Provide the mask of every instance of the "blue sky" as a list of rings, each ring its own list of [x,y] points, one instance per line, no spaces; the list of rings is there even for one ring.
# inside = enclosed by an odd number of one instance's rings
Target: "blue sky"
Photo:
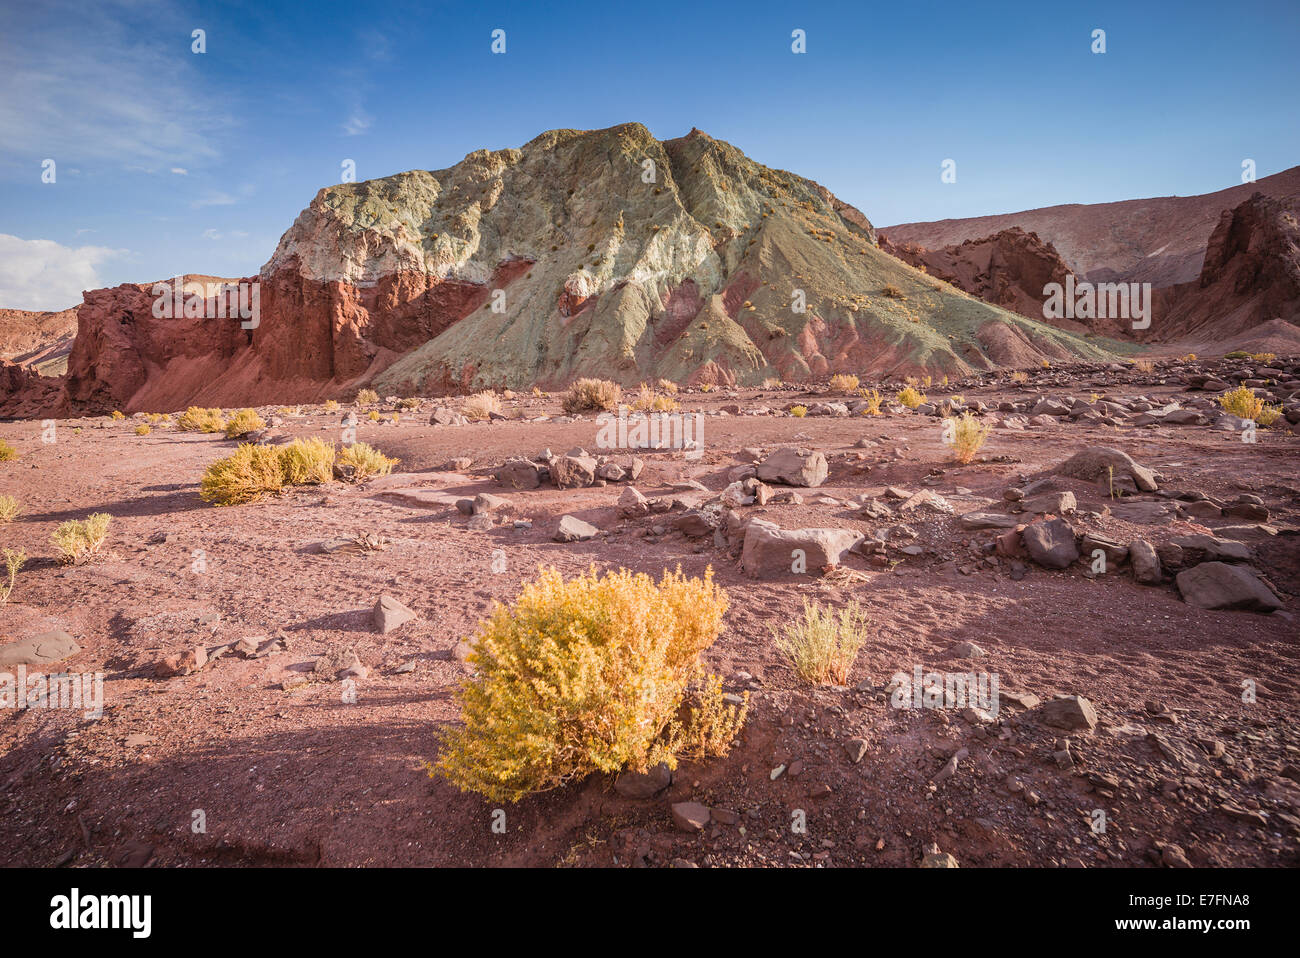
[[[280,236],[320,188],[340,180],[343,160],[355,160],[358,179],[450,166],[474,149],[516,147],[551,127],[598,128],[636,119],[665,139],[698,127],[768,165],[808,175],[860,209],[877,225],[1159,195],[1203,193],[1239,184],[1243,158],[1254,158],[1260,178],[1300,163],[1294,56],[1300,36],[1300,3],[1268,0],[1238,5],[1214,3],[675,3],[177,3],[40,1],[0,9],[0,307],[57,308],[77,304],[82,289],[191,273],[253,275],[270,256]],[[791,31],[806,30],[807,53],[791,53]],[[506,30],[506,54],[489,50],[495,28]],[[205,29],[207,53],[191,52],[193,29]],[[956,160],[957,182],[941,183],[941,163]],[[1106,53],[1091,53],[1091,33],[1106,30]],[[45,159],[55,160],[55,183],[40,181]]]

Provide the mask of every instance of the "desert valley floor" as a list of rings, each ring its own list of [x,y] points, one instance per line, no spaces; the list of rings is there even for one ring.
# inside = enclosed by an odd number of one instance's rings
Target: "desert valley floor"
[[[510,489],[492,476],[507,458],[583,448],[625,461],[631,452],[597,449],[593,415],[560,422],[560,396],[517,395],[505,408],[521,420],[433,426],[428,413],[457,399],[427,399],[397,423],[360,420],[357,438],[402,461],[394,474],[364,483],[302,487],[253,504],[218,508],[199,500],[199,476],[236,442],[162,427],[137,437],[134,418],[58,420],[56,443],[42,442],[40,421],[0,423],[21,458],[0,464],[0,490],[21,500],[24,515],[0,529],[0,541],[31,556],[3,613],[7,639],[63,629],[82,649],[58,668],[106,674],[103,718],[57,709],[6,710],[0,721],[0,859],[5,865],[669,865],[916,866],[933,843],[965,866],[1297,865],[1300,836],[1300,655],[1294,597],[1300,594],[1300,441],[1284,421],[1251,443],[1209,424],[1103,424],[1060,416],[994,431],[974,463],[955,466],[936,419],[892,406],[882,416],[786,415],[786,407],[841,399],[820,389],[784,388],[681,392],[682,408],[706,413],[702,459],[667,451],[637,451],[645,469],[633,484],[648,497],[680,500],[667,511],[626,518],[616,507],[626,481],[573,489]],[[493,832],[494,806],[425,774],[439,728],[458,719],[452,692],[469,671],[456,650],[496,600],[509,602],[542,564],[572,575],[590,565],[658,573],[677,566],[696,576],[710,565],[731,599],[722,634],[705,659],[733,691],[751,691],[748,723],[728,757],[681,765],[667,790],[639,799],[602,777],[505,807],[506,833]],[[967,530],[963,513],[1009,513],[1008,487],[1075,494],[1074,530],[1124,543],[1208,534],[1247,545],[1251,564],[1286,602],[1273,614],[1194,608],[1172,583],[1139,585],[1125,563],[1095,576],[1085,560],[1058,572],[991,549],[1001,529]],[[679,531],[675,519],[730,486],[732,470],[786,445],[822,451],[830,464],[827,481],[789,501],[738,507],[788,528],[846,528],[885,540],[883,555],[849,554],[840,574],[752,578],[738,567],[739,545]],[[808,687],[775,651],[770,630],[798,614],[804,596],[835,604],[857,597],[871,616],[872,632],[846,687]],[[1161,403],[1194,399],[1176,363],[1145,374],[1116,366],[1034,373],[1027,383],[952,384],[999,419],[998,402],[1094,394]],[[928,670],[997,672],[1003,704],[993,723],[948,710],[890,708],[890,675]],[[1160,493],[1112,498],[1106,485],[1057,476],[1052,469],[1087,446],[1115,447],[1160,475]],[[49,535],[60,522],[100,510],[114,517],[105,553],[88,564],[58,565]],[[278,435],[338,439],[341,414],[311,405],[272,424]],[[1041,704],[1058,695],[1084,695],[1096,709],[1095,729],[1046,725]],[[350,649],[364,667],[351,705],[313,663]],[[455,500],[485,492],[510,500],[488,528],[470,529]],[[1228,504],[1258,496],[1268,519],[1254,522],[1185,508],[1206,497]],[[386,635],[372,627],[372,606],[390,594],[418,617]],[[692,834],[675,825],[670,805],[686,800],[711,807],[711,822]],[[206,666],[164,679],[160,660],[198,646],[211,655]],[[565,514],[602,530],[589,541],[554,541]],[[320,546],[369,535],[373,549]],[[206,816],[206,834],[190,830],[196,809]],[[795,810],[806,812],[806,832],[791,831]],[[861,517],[868,499],[883,505],[878,518]]]

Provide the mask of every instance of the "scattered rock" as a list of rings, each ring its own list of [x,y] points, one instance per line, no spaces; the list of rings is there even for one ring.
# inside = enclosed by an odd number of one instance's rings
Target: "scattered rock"
[[[671,805],[671,812],[674,823],[679,830],[690,833],[698,833],[711,821],[711,815],[708,807],[696,802],[679,802]]]
[[[1024,545],[1030,556],[1035,562],[1048,568],[1061,569],[1066,568],[1079,558],[1079,553],[1073,529],[1063,519],[1055,519],[1048,521],[1039,521],[1026,526],[1021,534]]]
[[[81,649],[74,639],[66,632],[55,630],[0,645],[0,667],[7,668],[22,665],[44,665],[60,661],[78,653]]]
[[[416,618],[416,614],[390,595],[381,595],[374,607],[372,617],[374,627],[382,634],[386,634],[398,628],[404,624]]]
[[[1042,720],[1048,725],[1069,730],[1093,730],[1098,722],[1096,712],[1089,700],[1080,696],[1072,695],[1047,701],[1042,707]]]
[[[1248,567],[1218,562],[1205,562],[1178,573],[1175,580],[1185,602],[1198,608],[1271,612],[1282,607],[1281,601]]]
[[[757,465],[758,478],[769,483],[773,482],[791,486],[814,487],[824,482],[828,474],[828,466],[825,456],[819,452],[787,447],[778,450]]]
[[[600,529],[584,521],[570,515],[566,515],[561,518],[558,530],[554,537],[554,541],[561,542],[572,542],[589,540],[600,534]]]

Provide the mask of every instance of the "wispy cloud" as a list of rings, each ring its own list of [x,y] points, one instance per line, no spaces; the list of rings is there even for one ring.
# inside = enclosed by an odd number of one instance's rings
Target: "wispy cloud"
[[[372,122],[372,118],[360,111],[355,111],[344,123],[342,128],[345,135],[350,136],[360,135],[366,133],[369,129]]]
[[[184,176],[188,175],[188,170],[184,168],[180,167],[172,167],[170,171],[172,174]]]
[[[81,303],[82,291],[102,286],[96,268],[110,258],[126,255],[128,251],[92,246],[68,247],[51,240],[26,240],[7,234],[0,234],[0,302],[9,308],[36,310],[61,310]]]
[[[186,165],[216,159],[221,135],[234,123],[203,94],[199,63],[203,56],[190,53],[187,27],[176,10],[163,5],[117,2],[92,3],[75,0],[58,0],[35,5],[5,4],[0,17],[0,76],[4,76],[5,94],[0,99],[0,139],[12,161],[23,162],[45,157],[130,166],[186,172]]]

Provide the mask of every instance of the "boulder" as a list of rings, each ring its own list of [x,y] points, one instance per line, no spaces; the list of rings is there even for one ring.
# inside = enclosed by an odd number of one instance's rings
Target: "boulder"
[[[649,504],[645,496],[632,486],[626,486],[621,494],[617,504],[617,510],[620,516],[631,518],[643,516],[649,513]]]
[[[560,489],[591,486],[596,480],[597,460],[592,456],[564,455],[553,460],[550,467],[552,479],[556,487]]]
[[[747,574],[754,577],[771,577],[793,574],[801,550],[803,570],[816,575],[823,567],[839,564],[844,554],[864,539],[863,535],[852,530],[815,528],[788,530],[781,530],[776,524],[755,518],[746,527],[742,551],[741,564]]]
[[[559,527],[554,539],[559,542],[571,542],[588,540],[600,534],[600,529],[584,521],[570,515],[565,515],[560,520]]]
[[[1075,695],[1052,699],[1042,705],[1042,719],[1045,724],[1068,730],[1092,730],[1096,726],[1097,716],[1094,708],[1088,699]]]
[[[1059,474],[1088,481],[1097,481],[1107,485],[1113,475],[1116,480],[1127,478],[1141,491],[1153,492],[1158,490],[1157,480],[1153,471],[1136,463],[1128,454],[1110,447],[1089,447],[1077,453],[1054,470]]]
[[[392,596],[382,595],[376,603],[373,610],[372,618],[374,626],[380,633],[386,634],[398,628],[404,624],[416,618],[416,614]]]
[[[828,472],[828,466],[825,456],[819,452],[787,447],[778,450],[757,465],[757,477],[765,482],[804,487],[816,487],[826,480]]]
[[[1039,564],[1048,568],[1064,569],[1078,559],[1079,553],[1073,529],[1063,519],[1054,519],[1049,521],[1039,521],[1026,526],[1021,535],[1025,547],[1031,558]]]
[[[1205,562],[1178,573],[1175,581],[1185,602],[1198,608],[1271,612],[1282,607],[1281,601],[1248,567],[1218,562]]]
[[[55,630],[0,645],[0,668],[10,668],[22,665],[31,665],[42,666],[60,661],[82,651],[75,640],[66,632]]]
[[[541,470],[537,464],[522,458],[513,458],[506,461],[495,473],[495,478],[502,483],[517,489],[536,489],[541,483]]]

